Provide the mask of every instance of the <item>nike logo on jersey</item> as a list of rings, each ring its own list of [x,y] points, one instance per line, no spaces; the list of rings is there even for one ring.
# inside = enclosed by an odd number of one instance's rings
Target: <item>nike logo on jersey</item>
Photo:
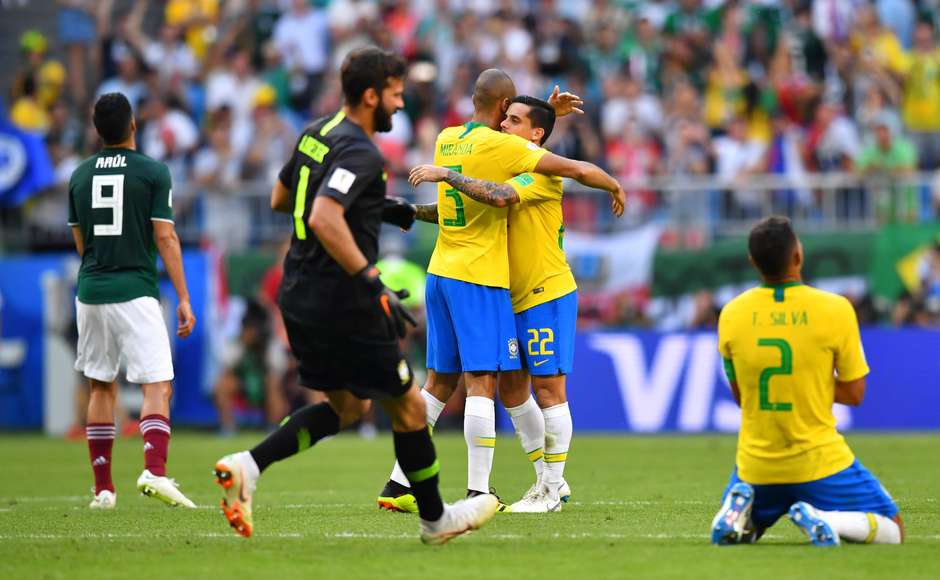
[[[533,366],[536,367],[540,366],[545,363],[546,363],[551,359],[542,359],[544,360],[537,361],[533,363]]]

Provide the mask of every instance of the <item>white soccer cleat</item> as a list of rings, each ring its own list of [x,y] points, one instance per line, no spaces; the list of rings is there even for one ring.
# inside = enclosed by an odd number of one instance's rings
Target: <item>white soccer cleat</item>
[[[116,493],[107,490],[103,490],[95,495],[94,499],[89,503],[89,508],[94,509],[112,509],[116,507]]]
[[[493,494],[483,494],[458,501],[450,505],[445,504],[442,516],[438,521],[429,522],[422,519],[420,525],[420,535],[423,544],[438,545],[444,544],[453,538],[480,528],[495,515],[499,507],[499,500]]]
[[[252,496],[257,484],[257,476],[252,475],[257,469],[249,469],[245,463],[253,461],[247,451],[228,455],[217,461],[214,471],[216,478],[216,483],[223,488],[222,510],[229,524],[236,532],[244,537],[250,537],[253,531],[252,504]]]
[[[140,492],[143,495],[157,499],[172,507],[181,506],[189,508],[196,508],[195,504],[179,491],[177,483],[173,479],[162,476],[155,476],[149,470],[145,469],[137,480],[137,488]]]
[[[571,493],[571,489],[566,480],[562,479],[561,487],[560,485],[558,492],[559,497],[563,503],[568,503],[570,499]]]
[[[541,485],[534,492],[531,488],[523,498],[511,506],[511,513],[547,513],[561,511],[562,507],[562,501],[557,491],[551,490],[547,486]]]

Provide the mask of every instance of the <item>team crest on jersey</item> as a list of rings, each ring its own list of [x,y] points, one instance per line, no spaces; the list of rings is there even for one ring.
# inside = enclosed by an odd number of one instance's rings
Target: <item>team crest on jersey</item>
[[[410,374],[410,370],[407,363],[404,359],[401,359],[398,365],[397,369],[402,385],[407,384],[410,380],[411,376]]]
[[[519,352],[518,340],[515,338],[511,338],[508,342],[508,348],[509,354],[511,359],[514,359],[518,358]]]

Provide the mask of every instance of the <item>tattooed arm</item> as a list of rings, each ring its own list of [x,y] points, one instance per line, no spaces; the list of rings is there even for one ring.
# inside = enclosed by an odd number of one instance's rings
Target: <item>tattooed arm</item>
[[[484,180],[470,178],[448,169],[432,165],[421,165],[412,169],[408,179],[413,187],[423,182],[438,182],[443,181],[476,201],[497,207],[504,207],[511,204],[519,203],[520,199],[517,192],[510,185],[503,183],[496,183]]]
[[[414,206],[416,210],[415,219],[421,221],[429,223],[438,224],[439,221],[437,203],[431,204],[418,204]]]

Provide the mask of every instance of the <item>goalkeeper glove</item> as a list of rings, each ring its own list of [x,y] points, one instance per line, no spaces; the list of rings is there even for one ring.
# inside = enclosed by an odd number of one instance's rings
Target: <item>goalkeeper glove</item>
[[[405,307],[401,304],[401,300],[408,298],[411,294],[405,289],[394,291],[385,286],[379,277],[380,271],[373,265],[368,265],[355,276],[361,280],[369,287],[375,297],[377,297],[383,313],[391,329],[398,338],[405,338],[407,331],[406,322],[413,326],[418,324]]]
[[[400,198],[388,197],[385,200],[382,215],[382,221],[388,223],[395,225],[404,230],[409,230],[415,222],[416,210],[415,206]]]

